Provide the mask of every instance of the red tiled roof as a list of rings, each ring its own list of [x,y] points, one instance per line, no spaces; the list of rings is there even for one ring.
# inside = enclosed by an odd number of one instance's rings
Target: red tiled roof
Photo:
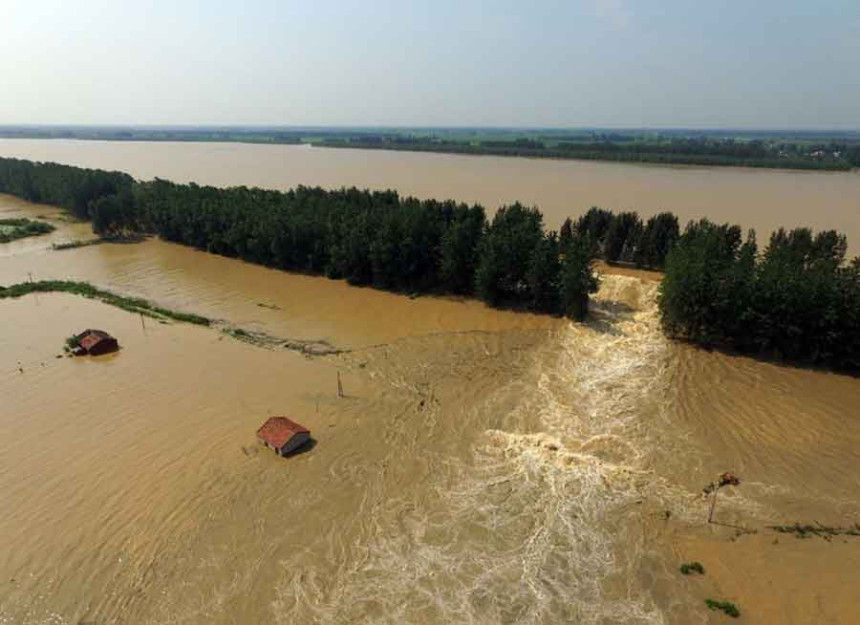
[[[103,341],[116,341],[108,333],[98,330],[86,330],[86,331],[77,336],[79,346],[86,351],[90,351],[94,346]]]
[[[276,448],[280,448],[288,442],[295,435],[301,433],[311,433],[308,429],[293,421],[285,417],[270,417],[257,431],[257,436],[264,442]]]

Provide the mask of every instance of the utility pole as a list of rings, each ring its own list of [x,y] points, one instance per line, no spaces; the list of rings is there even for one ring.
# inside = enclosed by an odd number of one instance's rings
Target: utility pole
[[[337,375],[337,379],[338,397],[341,398],[344,396],[342,383],[341,380],[340,372],[338,370]]]

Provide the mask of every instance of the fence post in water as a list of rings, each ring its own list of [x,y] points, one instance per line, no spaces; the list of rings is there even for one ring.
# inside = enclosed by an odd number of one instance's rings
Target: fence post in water
[[[342,384],[341,379],[340,373],[338,370],[337,375],[337,376],[338,397],[341,398],[344,396]]]
[[[713,487],[713,497],[712,499],[708,517],[708,523],[713,523],[713,517],[715,510],[717,500],[717,496],[720,489],[725,486],[740,486],[740,479],[731,473],[726,472],[720,475],[717,484]]]

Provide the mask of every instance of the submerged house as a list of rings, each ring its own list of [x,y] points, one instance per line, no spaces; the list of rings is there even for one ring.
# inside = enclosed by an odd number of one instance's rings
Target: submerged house
[[[285,417],[270,417],[257,431],[258,439],[265,445],[275,450],[277,454],[283,457],[310,441],[310,431],[303,426]]]
[[[75,336],[74,339],[77,345],[75,353],[79,355],[100,355],[114,352],[119,349],[118,341],[108,333],[100,330],[88,329],[83,332]]]

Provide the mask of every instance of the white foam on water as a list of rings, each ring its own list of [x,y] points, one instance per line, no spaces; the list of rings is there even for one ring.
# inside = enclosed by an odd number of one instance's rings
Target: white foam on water
[[[547,350],[536,355],[527,379],[515,379],[476,410],[504,412],[497,421],[504,424],[479,436],[471,459],[444,462],[426,501],[388,502],[353,545],[342,545],[343,564],[333,576],[307,568],[300,574],[287,571],[274,608],[285,622],[575,623],[665,624],[663,611],[651,597],[641,570],[650,548],[643,536],[642,509],[670,505],[683,516],[695,506],[693,495],[669,483],[653,471],[655,452],[666,435],[665,394],[670,383],[668,345],[660,331],[656,306],[656,285],[628,277],[608,276],[594,302],[593,321],[586,325],[571,324]]]

